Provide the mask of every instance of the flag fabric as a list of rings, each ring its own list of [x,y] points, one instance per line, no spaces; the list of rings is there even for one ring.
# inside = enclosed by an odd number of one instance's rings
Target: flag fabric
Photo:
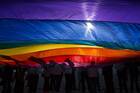
[[[0,55],[5,55],[10,56],[18,60],[22,61],[23,64],[30,65],[36,65],[36,63],[31,62],[27,59],[31,56],[34,56],[43,59],[46,63],[50,60],[54,60],[57,62],[63,62],[66,58],[70,58],[76,65],[83,64],[87,64],[91,62],[95,62],[101,64],[121,62],[134,60],[137,61],[140,59],[140,21],[138,9],[140,9],[139,2],[134,0],[133,1],[129,0],[86,0],[75,0],[77,1],[69,0],[48,1],[42,0],[38,1],[38,0],[32,1],[34,0],[21,0],[21,3],[17,0],[13,0],[12,4],[9,0],[5,0],[0,3]],[[11,64],[15,64],[10,60],[6,60],[0,57],[0,64],[6,63]]]

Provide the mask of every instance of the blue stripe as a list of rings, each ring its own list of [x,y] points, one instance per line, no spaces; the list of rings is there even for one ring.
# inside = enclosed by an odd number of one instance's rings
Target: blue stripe
[[[0,22],[0,46],[4,44],[9,44],[26,41],[29,42],[35,41],[33,43],[33,44],[37,44],[41,42],[46,43],[54,43],[54,41],[58,41],[55,43],[60,43],[63,41],[71,43],[87,44],[92,45],[97,45],[106,47],[110,48],[114,48],[140,50],[140,24],[121,23],[109,22],[97,22],[91,21],[93,22],[83,21],[57,21],[45,20],[47,21],[31,20],[15,20],[5,19],[1,19]],[[88,32],[87,29],[87,24],[91,24],[89,26],[93,25],[92,26],[89,30]],[[76,42],[70,42],[68,41],[74,41]],[[83,41],[82,43],[80,42]]]

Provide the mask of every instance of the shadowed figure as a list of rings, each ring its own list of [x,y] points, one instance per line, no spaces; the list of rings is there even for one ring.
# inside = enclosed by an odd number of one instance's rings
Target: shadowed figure
[[[138,81],[139,73],[138,75],[139,72],[138,67],[140,63],[138,62],[137,62],[131,61],[133,62],[128,62],[128,67],[130,78],[130,85],[131,93],[135,92],[134,91],[134,85],[136,88],[137,93],[139,93],[140,91],[140,87]]]
[[[96,84],[97,78],[97,69],[95,63],[96,62],[91,62],[91,64],[87,67],[87,71],[88,81],[87,79],[88,83],[87,82],[88,86],[89,93],[97,93],[97,88]]]
[[[113,74],[112,76],[113,72],[112,69],[112,65],[106,65],[108,66],[104,66],[102,69],[102,71],[104,78],[105,84],[106,90],[105,88],[105,93],[114,93],[114,89],[113,78]]]
[[[31,68],[30,71],[27,76],[28,81],[29,91],[27,92],[31,93],[35,93],[36,92],[39,78],[38,72],[37,74],[35,70],[37,68]],[[44,88],[47,88],[42,90],[44,90],[44,93],[47,91],[48,91],[48,85],[50,85],[46,83],[49,83],[47,77],[48,79],[47,75],[44,74],[47,70],[47,66],[44,60],[41,59],[36,57],[31,56],[30,58],[29,56],[29,60],[37,63],[41,65],[41,66],[44,70],[43,76],[44,76],[44,81],[45,79],[44,83],[45,81]]]
[[[38,84],[39,76],[36,69],[38,68],[35,67],[33,67],[29,69],[27,75],[26,80],[27,78],[27,85],[29,89],[28,88],[28,93],[36,93],[37,92],[37,88]]]
[[[20,63],[22,62],[18,60],[15,59],[9,56],[6,56],[6,55],[0,55],[0,57],[4,58],[4,59],[10,60],[16,63],[17,68],[16,68],[16,74],[15,74],[15,87],[14,87],[14,93],[24,93],[24,75],[25,75],[25,69],[23,69]],[[10,77],[11,76],[12,77],[13,74],[12,74],[12,71],[11,72],[10,71],[8,75],[10,75],[10,76],[7,76],[5,77],[6,78],[6,77]],[[9,68],[9,70],[6,71],[9,71],[11,69]],[[11,89],[9,89],[10,91]],[[7,69],[8,69],[8,66]],[[9,81],[9,82],[11,82]],[[10,80],[10,79],[9,79]],[[9,87],[10,88],[10,87]],[[8,92],[7,92],[8,93]],[[10,92],[9,93],[10,93]]]
[[[50,80],[51,78],[49,70],[50,66],[51,65],[46,64],[45,61],[39,58],[31,56],[29,59],[30,60],[35,62],[39,64],[40,64],[43,69],[43,74],[42,75],[44,79],[44,81],[43,92],[46,93],[50,90],[50,85],[51,87],[50,82]]]
[[[50,60],[49,63],[49,65],[46,65],[45,61],[39,58],[33,57],[33,56],[28,59],[30,60],[40,64],[44,70],[43,76],[44,78],[44,89],[43,87],[44,93],[50,90],[54,90],[58,92],[59,92],[60,87],[62,78],[62,71],[63,73],[62,69],[61,64],[57,64],[54,60]]]
[[[24,93],[24,89],[25,79],[25,74],[26,68],[20,67],[16,67],[15,80],[15,82],[14,93]]]
[[[72,89],[75,90],[76,90],[76,82],[75,71],[74,62],[73,62],[68,58],[64,61],[69,64],[69,65],[72,69]]]
[[[79,76],[80,74],[79,87],[81,88],[82,92],[83,93],[87,92],[86,91],[86,87],[88,78],[87,73],[87,67],[80,67],[80,69],[79,67],[80,71]]]
[[[67,58],[65,61],[63,67],[64,65],[64,69],[65,81],[65,92],[67,93],[71,93],[73,88],[74,86],[75,88],[75,71],[73,62],[69,59]]]
[[[30,57],[29,59],[40,64],[44,70],[43,76],[45,81],[44,82],[44,90],[43,88],[44,92],[46,92],[50,90],[54,90],[58,92],[59,92],[61,82],[62,76],[62,70],[61,65],[56,63],[55,61],[51,60],[49,61],[49,65],[47,66],[44,60],[34,57]]]
[[[3,70],[4,72],[3,73],[2,80],[3,90],[2,88],[2,93],[12,93],[12,89],[13,75],[13,68],[12,70],[11,66],[7,65],[5,65],[3,69],[5,70]]]
[[[51,90],[49,90],[50,86],[50,75],[49,68],[49,64],[46,64],[44,69],[43,70],[42,76],[44,79],[43,93],[49,93],[47,92]]]
[[[56,63],[53,69],[54,71],[53,72],[55,84],[54,85],[56,93],[57,92],[59,92],[62,78],[63,72],[63,70],[61,64],[58,64]]]
[[[119,63],[114,65],[117,72],[118,79],[119,83],[120,93],[123,93],[123,89],[124,89],[124,92],[127,93],[128,93],[127,83],[128,81],[128,69],[126,63],[122,62],[124,63]]]
[[[54,72],[55,74],[55,68],[54,70],[56,63],[54,60],[49,60],[49,66],[50,64],[49,68],[50,78],[50,91],[54,91],[55,89],[55,83],[56,85],[55,81],[55,77]]]

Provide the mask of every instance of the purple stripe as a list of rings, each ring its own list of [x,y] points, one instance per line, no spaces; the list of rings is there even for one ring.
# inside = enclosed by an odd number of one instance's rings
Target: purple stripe
[[[50,19],[57,20],[55,19],[62,20],[86,20],[92,15],[93,15],[90,19],[90,20],[103,21],[110,21],[121,22],[140,23],[140,11],[139,13],[140,8],[140,4],[139,2],[135,3],[136,2],[130,2],[131,0],[125,1],[121,2],[123,1],[118,0],[118,2],[110,0],[107,2],[106,2],[103,0],[97,0],[95,1],[97,2],[90,2],[95,0],[84,0],[85,1],[91,1],[89,2],[80,2],[80,0],[76,1],[78,2],[70,1],[71,0],[66,1],[60,0],[61,2],[54,1],[52,2],[43,2],[45,0],[42,0],[42,2],[33,2],[32,1],[30,2],[22,2],[6,3],[0,4],[0,18],[8,18],[27,19],[35,19],[42,20],[46,19],[46,20]],[[37,1],[39,0],[35,0]]]

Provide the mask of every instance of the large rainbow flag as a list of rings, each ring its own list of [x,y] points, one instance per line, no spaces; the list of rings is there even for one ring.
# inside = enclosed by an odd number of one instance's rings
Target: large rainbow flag
[[[46,61],[46,64],[50,60],[54,60],[57,62],[64,62],[65,58],[69,58],[76,64],[87,64],[91,62],[95,62],[101,64],[113,63],[131,61],[131,60],[136,61],[140,61],[140,11],[139,13],[140,6],[140,2],[136,0],[19,0],[5,0],[0,2],[0,55],[7,55],[19,60],[24,64],[29,65],[35,65],[35,63],[29,61],[28,59],[31,55],[42,59]],[[13,64],[13,61],[7,60],[0,58],[0,64],[6,63]]]

